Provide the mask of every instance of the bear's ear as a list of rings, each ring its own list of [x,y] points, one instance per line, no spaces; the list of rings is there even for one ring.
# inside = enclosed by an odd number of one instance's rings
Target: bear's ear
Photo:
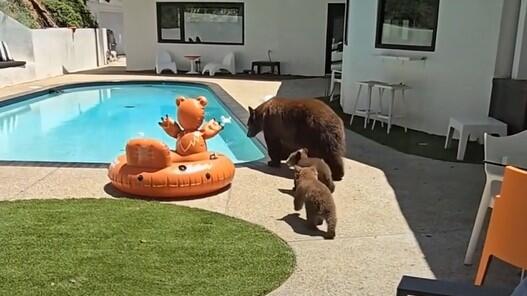
[[[203,107],[207,105],[208,104],[208,100],[203,96],[199,96],[198,98],[197,96],[197,99],[199,102]]]
[[[251,107],[250,106],[248,107],[251,118],[254,114],[255,110]]]
[[[176,105],[179,106],[184,100],[185,102],[185,98],[182,96],[181,96],[177,98],[176,101]]]

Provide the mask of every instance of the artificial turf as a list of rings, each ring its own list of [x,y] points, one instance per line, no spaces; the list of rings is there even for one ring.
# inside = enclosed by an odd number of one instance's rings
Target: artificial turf
[[[45,200],[0,202],[0,290],[2,295],[264,295],[276,288],[290,275],[294,267],[294,256],[291,249],[275,235],[258,226],[222,215],[201,210],[158,203],[132,200],[83,199],[79,200]]]

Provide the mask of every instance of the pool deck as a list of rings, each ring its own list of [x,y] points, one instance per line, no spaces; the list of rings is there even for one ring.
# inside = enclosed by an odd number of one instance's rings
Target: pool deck
[[[338,182],[334,196],[338,212],[337,236],[335,240],[325,240],[304,226],[305,213],[295,214],[292,198],[286,191],[293,186],[287,168],[269,169],[263,162],[237,168],[235,180],[230,190],[210,198],[172,203],[215,211],[262,225],[282,237],[294,250],[297,260],[295,271],[287,281],[270,295],[395,295],[396,285],[403,274],[448,280],[470,282],[475,274],[475,266],[463,266],[463,256],[484,184],[483,165],[445,162],[404,154],[376,143],[347,130],[346,174],[343,181]],[[109,186],[106,169],[92,168],[14,166],[0,166],[0,200],[47,198],[124,198]],[[88,81],[145,80],[207,81],[218,84],[244,107],[258,105],[265,96],[278,94],[290,96],[317,96],[324,92],[325,83],[323,79],[304,79],[285,81],[266,81],[123,74],[106,73],[102,74],[73,74],[4,88],[0,88],[0,101],[5,97],[50,86]],[[489,270],[486,285],[513,288],[519,281],[518,270],[496,261]]]

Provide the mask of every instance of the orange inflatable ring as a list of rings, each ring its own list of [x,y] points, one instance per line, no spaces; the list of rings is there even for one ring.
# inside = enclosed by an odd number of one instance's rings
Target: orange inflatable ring
[[[108,172],[112,185],[121,191],[135,195],[156,198],[168,198],[172,199],[193,197],[205,195],[216,192],[230,185],[234,176],[235,168],[231,160],[223,155],[208,151],[187,156],[181,156],[172,151],[163,143],[155,140],[143,139],[135,139],[128,142],[126,149],[126,154],[119,156],[110,166]]]

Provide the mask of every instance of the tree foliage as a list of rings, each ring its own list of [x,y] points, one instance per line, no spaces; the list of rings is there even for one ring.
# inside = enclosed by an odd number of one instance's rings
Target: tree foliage
[[[39,22],[34,18],[29,10],[20,0],[16,0],[2,1],[0,0],[0,10],[6,14],[19,22],[27,27],[34,29],[40,27]]]
[[[52,15],[55,21],[59,26],[64,27],[97,27],[97,25],[83,0],[45,0],[43,2],[48,10]]]

